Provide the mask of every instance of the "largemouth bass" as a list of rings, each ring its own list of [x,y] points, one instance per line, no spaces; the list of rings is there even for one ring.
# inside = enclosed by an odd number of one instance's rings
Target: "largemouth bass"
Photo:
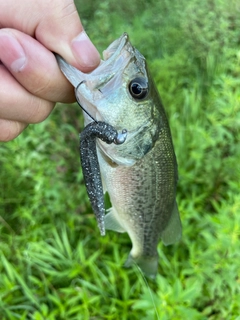
[[[93,122],[92,117],[98,121],[109,124],[119,131],[126,129],[127,133],[123,144],[107,144],[99,138],[96,139],[97,154],[104,192],[108,192],[112,206],[104,217],[105,228],[119,232],[127,232],[132,242],[132,248],[125,266],[137,263],[144,273],[149,276],[155,276],[157,272],[158,262],[157,246],[160,238],[165,245],[173,244],[181,238],[181,225],[176,200],[177,170],[177,163],[175,155],[168,121],[161,101],[153,81],[149,73],[144,56],[135,48],[131,44],[126,33],[111,44],[103,53],[104,59],[98,67],[89,74],[85,74],[66,63],[61,57],[57,57],[61,70],[76,89],[76,98],[87,112],[84,116],[85,126]]]

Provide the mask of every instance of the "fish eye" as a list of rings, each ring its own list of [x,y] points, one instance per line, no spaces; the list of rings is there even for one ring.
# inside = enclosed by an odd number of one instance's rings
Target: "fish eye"
[[[134,79],[129,83],[129,91],[132,97],[139,100],[144,99],[147,95],[149,90],[148,83],[147,79],[146,79],[142,77],[138,77]]]

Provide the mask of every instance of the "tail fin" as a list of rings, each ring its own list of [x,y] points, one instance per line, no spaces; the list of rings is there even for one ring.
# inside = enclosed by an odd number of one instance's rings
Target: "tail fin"
[[[129,256],[127,260],[124,265],[127,268],[131,267],[133,265],[138,265],[146,277],[153,279],[155,278],[157,274],[158,264],[158,255],[154,256],[141,256],[137,258],[133,258],[130,253]]]

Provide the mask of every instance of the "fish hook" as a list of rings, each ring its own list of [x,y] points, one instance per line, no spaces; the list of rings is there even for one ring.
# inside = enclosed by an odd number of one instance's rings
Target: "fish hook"
[[[96,123],[98,123],[98,121],[92,116],[91,115],[80,103],[79,99],[77,95],[77,91],[81,84],[85,83],[86,81],[84,80],[80,82],[75,89],[75,94],[76,100],[78,104],[85,113]]]

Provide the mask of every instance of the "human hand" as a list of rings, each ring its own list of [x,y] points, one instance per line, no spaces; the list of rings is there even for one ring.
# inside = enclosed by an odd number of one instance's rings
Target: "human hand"
[[[85,33],[74,4],[73,0],[26,0],[22,1],[8,0],[0,0],[0,141],[10,141],[20,134],[29,123],[37,123],[43,121],[51,112],[56,102],[71,102],[75,100],[73,88],[64,77],[59,68],[53,53],[55,52],[62,56],[66,61],[84,72],[88,72],[94,69],[100,63],[100,55]]]

